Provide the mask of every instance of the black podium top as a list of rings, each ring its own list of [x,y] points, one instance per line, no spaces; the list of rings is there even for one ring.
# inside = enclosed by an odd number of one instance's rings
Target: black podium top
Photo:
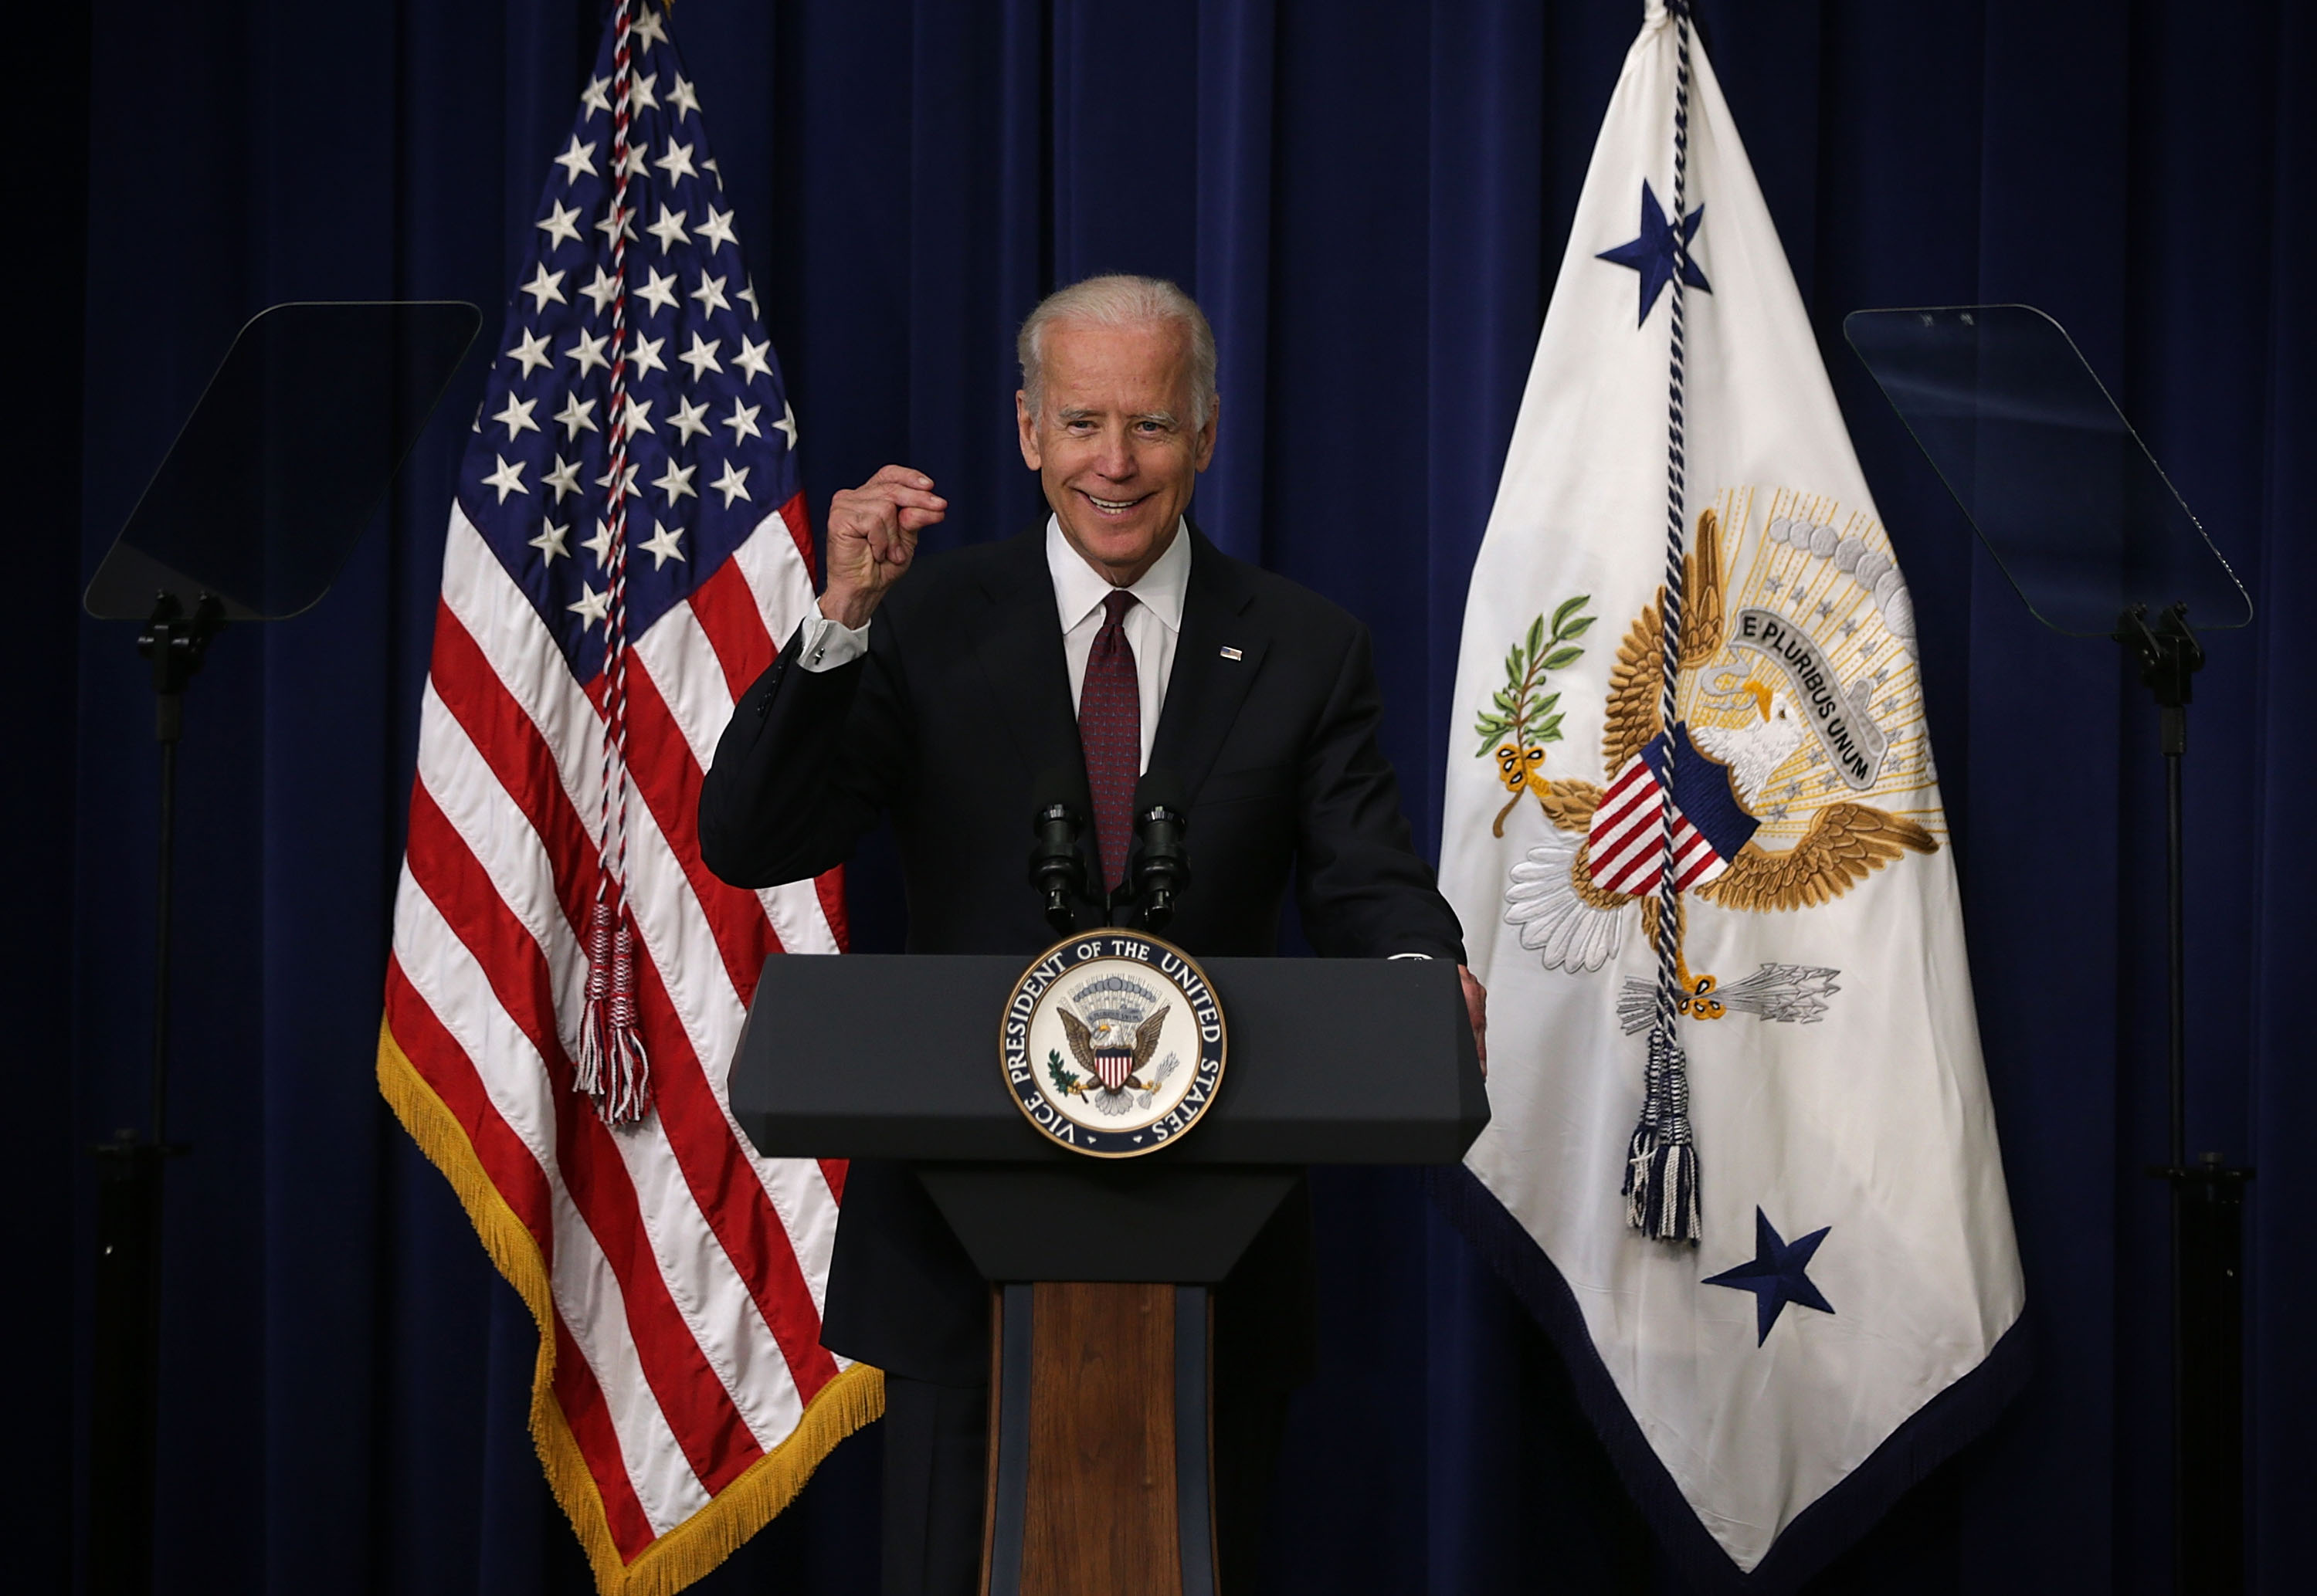
[[[1006,996],[1027,961],[1001,956],[838,956],[768,958],[732,1068],[729,1100],[740,1125],[764,1155],[944,1162],[1087,1164],[1033,1129],[1006,1090],[998,1061],[998,1029]],[[1215,1103],[1192,1133],[1135,1164],[1455,1164],[1490,1117],[1455,966],[1429,960],[1216,958],[1202,961],[1229,1024],[1228,1059]]]

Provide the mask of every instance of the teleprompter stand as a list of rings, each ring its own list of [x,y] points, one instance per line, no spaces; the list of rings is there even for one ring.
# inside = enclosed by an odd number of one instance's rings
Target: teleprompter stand
[[[738,1122],[765,1155],[888,1159],[909,1163],[993,1290],[992,1426],[984,1575],[987,1596],[1215,1596],[1211,1435],[1209,1298],[1309,1164],[1454,1164],[1487,1123],[1488,1110],[1456,967],[1449,962],[1221,958],[1202,961],[1229,1021],[1229,1062],[1213,1107],[1177,1143],[1142,1158],[1098,1162],[1058,1147],[1032,1128],[1005,1087],[997,1057],[998,1018],[1024,961],[1003,957],[850,957],[768,960],[731,1070],[730,1101]],[[908,1026],[864,1024],[864,1015],[908,1013]]]
[[[137,646],[150,663],[160,760],[153,1010],[146,1132],[125,1127],[98,1146],[97,1256],[94,1286],[86,1589],[94,1596],[132,1596],[151,1589],[165,1161],[191,1150],[167,1138],[175,782],[184,693],[212,641],[227,623],[285,620],[318,602],[373,513],[479,325],[479,312],[466,303],[354,302],[273,306],[246,325],[88,587],[83,602],[94,617],[142,620]]]
[[[2166,769],[2169,1133],[2168,1161],[2147,1172],[2169,1182],[2171,1202],[2175,1590],[2184,1596],[2233,1596],[2243,1589],[2242,1197],[2251,1169],[2228,1167],[2218,1152],[2187,1160],[2183,765],[2194,675],[2205,659],[2196,631],[2241,628],[2252,619],[2249,597],[2057,322],[2027,306],[1980,306],[1861,311],[1846,319],[1847,334],[2034,615],[2062,635],[2108,638],[2124,646],[2158,706],[2158,744]]]

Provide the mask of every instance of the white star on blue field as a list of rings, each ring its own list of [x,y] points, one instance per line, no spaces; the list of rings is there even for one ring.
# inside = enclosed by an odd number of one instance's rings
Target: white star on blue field
[[[1597,258],[1635,270],[1640,277],[1639,314],[1636,325],[1645,323],[1663,289],[1672,279],[1676,252],[1673,228],[1646,178],[1642,186],[1640,227],[1636,239],[1597,254]],[[1691,250],[1702,223],[1704,206],[1701,203],[1684,221],[1681,230],[1683,282],[1705,293],[1712,290]]]
[[[502,355],[494,364],[461,472],[460,498],[469,518],[533,604],[580,681],[601,669],[611,608],[611,494],[625,499],[627,635],[640,638],[799,491],[795,421],[738,242],[734,207],[707,142],[696,90],[658,12],[640,8],[634,28],[626,212],[614,223],[612,115],[615,41],[607,32],[562,153],[553,157],[510,308]],[[616,484],[609,471],[610,369],[622,360],[627,463]],[[623,284],[610,268],[614,225],[626,239],[624,330],[615,345],[609,312]]]

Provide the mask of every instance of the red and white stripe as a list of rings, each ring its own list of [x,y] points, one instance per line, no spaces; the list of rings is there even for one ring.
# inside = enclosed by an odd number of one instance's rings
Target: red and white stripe
[[[1662,877],[1664,792],[1644,758],[1633,757],[1600,798],[1588,831],[1588,866],[1595,883],[1605,891],[1641,896],[1657,891]],[[1677,808],[1674,830],[1677,889],[1685,891],[1720,874],[1728,865]]]
[[[845,1166],[757,1157],[729,1112],[725,1076],[762,959],[772,951],[837,952],[845,937],[836,876],[756,894],[721,884],[700,864],[695,817],[700,781],[733,705],[811,603],[810,549],[799,501],[765,520],[693,594],[632,640],[628,671],[628,887],[636,925],[638,1008],[653,1068],[654,1112],[635,1127],[610,1129],[571,1083],[586,969],[585,930],[600,867],[604,722],[600,682],[582,686],[536,611],[460,507],[453,504],[387,990],[387,1021],[395,1044],[459,1121],[482,1170],[546,1261],[554,1315],[554,1396],[587,1465],[621,1559],[630,1563],[786,1439],[843,1362],[819,1346],[820,1315]]]

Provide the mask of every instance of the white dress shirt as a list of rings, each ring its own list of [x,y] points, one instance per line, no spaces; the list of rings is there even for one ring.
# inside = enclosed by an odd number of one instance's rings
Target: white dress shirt
[[[1147,770],[1180,632],[1193,551],[1184,523],[1179,523],[1168,548],[1128,591],[1139,601],[1125,612],[1121,625],[1136,661],[1141,720],[1140,769]],[[1104,602],[1114,585],[1069,543],[1054,516],[1046,526],[1045,553],[1062,632],[1071,703],[1078,704],[1092,644],[1104,621]],[[834,669],[866,653],[870,622],[850,629],[824,617],[817,604],[804,621],[799,664],[813,673]]]

